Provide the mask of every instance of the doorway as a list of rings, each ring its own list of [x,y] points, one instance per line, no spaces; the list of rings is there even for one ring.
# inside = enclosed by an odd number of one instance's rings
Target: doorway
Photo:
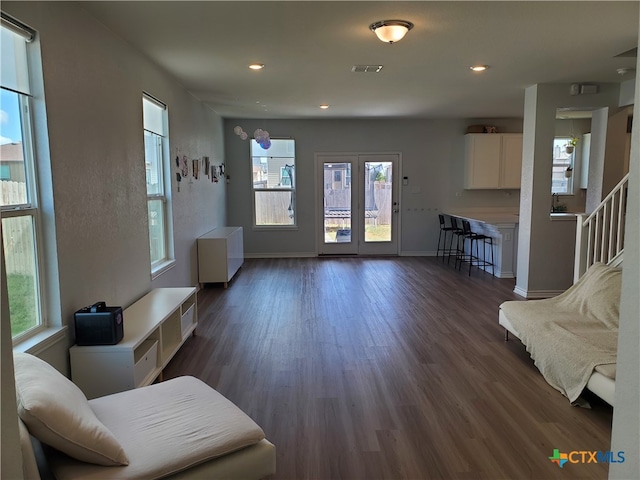
[[[342,254],[361,255],[398,255],[398,227],[399,221],[398,188],[397,182],[399,170],[400,153],[386,154],[316,154],[317,181],[318,185],[319,227],[318,249],[320,255]]]

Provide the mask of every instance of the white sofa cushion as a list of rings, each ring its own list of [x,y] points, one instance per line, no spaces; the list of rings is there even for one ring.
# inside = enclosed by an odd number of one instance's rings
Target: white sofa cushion
[[[44,361],[30,354],[15,352],[14,359],[17,403],[19,416],[34,437],[74,458],[86,462],[108,466],[128,464],[128,459],[123,449],[114,436],[98,419],[92,410],[85,396],[79,388],[53,367]]]
[[[266,437],[261,428],[229,400],[203,382],[193,377],[180,377],[145,387],[90,400],[89,404],[97,416],[113,433],[126,451],[130,461],[129,466],[104,468],[72,461],[65,458],[49,458],[56,478],[63,479],[99,478],[103,480],[153,479],[165,477],[256,444]]]

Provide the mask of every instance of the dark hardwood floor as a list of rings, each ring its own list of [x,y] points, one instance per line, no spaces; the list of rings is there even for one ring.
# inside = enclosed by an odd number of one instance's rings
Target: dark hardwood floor
[[[213,285],[198,292],[199,333],[188,341],[165,370],[165,378],[191,374],[210,384],[251,416],[277,447],[277,479],[606,479],[607,464],[567,464],[561,469],[549,460],[554,450],[610,450],[612,408],[593,397],[591,410],[571,406],[566,398],[546,384],[519,340],[503,341],[503,329],[497,324],[499,303],[519,297],[512,293],[514,280],[494,278],[474,268],[471,278],[434,258],[388,258],[248,259],[227,290]]]

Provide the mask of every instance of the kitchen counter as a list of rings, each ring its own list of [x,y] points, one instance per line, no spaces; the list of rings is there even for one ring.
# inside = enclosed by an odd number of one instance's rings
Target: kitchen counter
[[[480,233],[493,237],[494,259],[494,276],[501,278],[516,278],[517,244],[519,217],[517,213],[505,211],[459,210],[447,210],[444,214],[460,219],[469,220],[472,232]],[[490,246],[486,244],[485,257],[490,260],[491,256]],[[483,267],[486,271],[491,272],[491,267]]]
[[[513,226],[519,224],[519,215],[515,213],[486,212],[476,211],[478,212],[466,211],[447,211],[446,214],[454,216],[474,222],[482,223],[492,225],[511,225]]]

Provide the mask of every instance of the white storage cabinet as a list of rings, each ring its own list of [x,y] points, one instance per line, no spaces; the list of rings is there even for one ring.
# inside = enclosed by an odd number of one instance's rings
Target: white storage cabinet
[[[522,134],[518,133],[510,134],[465,134],[465,189],[519,189],[521,185],[522,153]]]
[[[152,291],[123,311],[124,333],[123,339],[117,345],[73,346],[70,350],[71,370],[72,380],[90,399],[151,384],[154,380],[160,376],[164,368],[186,340],[191,333],[195,334],[197,323],[197,296],[195,286],[184,288],[159,288]]]
[[[197,240],[198,258],[198,271],[200,283],[223,283],[225,288],[244,262],[243,233],[242,227],[219,227],[198,238]]]

